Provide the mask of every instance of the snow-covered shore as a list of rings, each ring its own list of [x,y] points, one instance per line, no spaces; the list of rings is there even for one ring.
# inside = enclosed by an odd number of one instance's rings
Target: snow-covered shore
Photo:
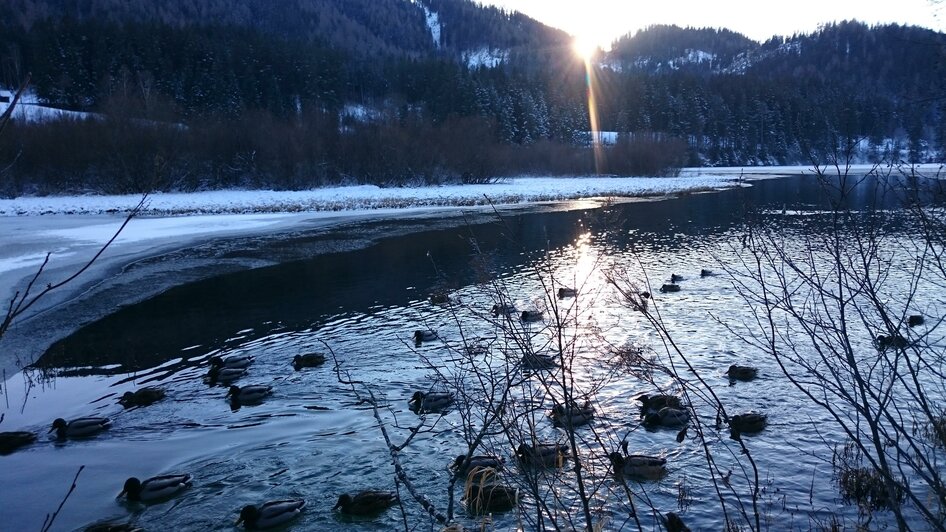
[[[718,174],[670,178],[510,178],[491,184],[439,186],[406,188],[402,187],[383,188],[372,185],[332,187],[298,191],[250,190],[232,190],[186,193],[158,193],[150,196],[142,214],[146,216],[172,216],[210,214],[287,213],[392,209],[449,206],[505,205],[609,196],[656,196],[695,190],[708,190],[731,186],[739,174]],[[141,198],[136,195],[89,195],[85,196],[35,196],[0,200],[0,216],[59,214],[102,214],[128,212]]]

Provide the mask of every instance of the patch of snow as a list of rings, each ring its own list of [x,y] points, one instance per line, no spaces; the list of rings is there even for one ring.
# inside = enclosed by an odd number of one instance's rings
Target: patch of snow
[[[425,5],[421,4],[422,9],[424,10],[427,26],[431,34],[435,47],[439,49],[441,46],[441,26],[439,20],[439,16],[437,13],[430,10]]]
[[[508,58],[508,51],[500,49],[493,49],[485,47],[475,50],[466,51],[462,55],[464,63],[470,68],[476,68],[480,67],[493,68],[505,62]]]
[[[340,112],[341,119],[347,117],[362,122],[366,122],[378,119],[382,114],[377,110],[361,104],[346,104]]]
[[[81,120],[96,116],[92,113],[72,111],[49,107],[41,104],[37,96],[31,91],[27,91],[21,97],[12,114],[12,120],[27,122],[46,122],[66,119]],[[8,90],[0,90],[0,115],[6,112],[12,102],[15,92]]]
[[[698,64],[706,62],[712,62],[716,60],[716,55],[712,53],[701,50],[686,49],[685,61]]]
[[[618,132],[614,131],[589,131],[584,133],[590,136],[592,144],[611,145],[617,144]]]

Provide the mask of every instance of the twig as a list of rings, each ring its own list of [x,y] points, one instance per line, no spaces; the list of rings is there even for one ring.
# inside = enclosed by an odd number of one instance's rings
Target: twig
[[[58,507],[51,515],[47,514],[40,532],[48,532],[51,528],[54,521],[70,496],[76,488],[78,478],[85,466],[81,464],[76,474],[68,491],[60,503]]]

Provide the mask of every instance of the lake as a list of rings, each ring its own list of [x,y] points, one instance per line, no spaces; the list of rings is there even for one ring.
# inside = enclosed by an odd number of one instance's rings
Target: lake
[[[38,529],[63,498],[80,464],[85,466],[53,529],[70,530],[103,520],[132,521],[149,530],[230,530],[242,505],[289,497],[304,497],[309,505],[294,529],[354,530],[403,529],[403,519],[426,524],[424,512],[401,487],[407,516],[394,508],[372,519],[348,519],[330,511],[341,493],[370,488],[394,490],[394,468],[367,396],[373,393],[389,434],[397,444],[423,426],[399,457],[414,487],[445,512],[451,463],[492,411],[501,414],[509,425],[486,436],[477,454],[495,453],[506,460],[505,478],[525,493],[521,511],[494,515],[495,528],[536,527],[535,494],[559,501],[562,524],[578,518],[580,488],[569,473],[519,467],[512,451],[533,432],[540,441],[565,441],[566,433],[544,416],[566,388],[595,405],[595,422],[573,431],[586,468],[588,496],[609,529],[653,529],[656,513],[677,512],[692,529],[721,530],[725,525],[706,461],[707,450],[714,456],[718,477],[733,472],[722,496],[732,510],[738,493],[748,505],[745,457],[727,431],[714,427],[715,411],[703,408],[706,388],[733,412],[758,411],[769,415],[766,430],[743,438],[758,466],[763,527],[808,530],[837,516],[852,524],[859,510],[842,502],[833,479],[832,445],[845,443],[823,410],[810,406],[772,360],[733,333],[754,318],[728,273],[745,255],[746,218],[784,230],[784,249],[797,254],[826,234],[825,193],[812,176],[753,182],[752,186],[658,201],[606,202],[597,207],[510,215],[393,236],[361,250],[322,254],[280,265],[228,274],[173,288],[147,301],[124,307],[53,345],[34,368],[5,379],[2,429],[41,431],[39,442],[0,459],[0,509],[10,529]],[[608,277],[652,293],[649,306],[692,367],[679,366],[676,374],[705,381],[688,392],[702,427],[703,441],[691,430],[679,444],[676,430],[644,428],[636,398],[643,393],[682,391],[675,378],[646,362],[670,363],[664,336],[618,296]],[[275,392],[261,403],[232,408],[225,388],[204,382],[212,355],[255,357],[239,385],[270,384]],[[624,487],[612,477],[605,455],[625,441],[632,452],[665,456],[668,471],[660,480],[628,481],[638,514],[631,516]],[[126,477],[191,472],[195,485],[178,498],[148,506],[115,501]],[[109,416],[113,427],[94,438],[55,443],[45,434],[54,417]],[[459,403],[443,414],[420,417],[407,406],[413,392],[431,390],[456,392]],[[568,372],[521,371],[522,351],[565,354]],[[116,402],[124,392],[148,385],[164,388],[168,397],[150,406],[125,410]],[[526,323],[489,312],[495,303],[544,312],[544,321]],[[305,249],[333,235],[302,235],[254,251],[264,256],[285,247]],[[325,366],[293,371],[292,356],[316,351],[331,355]],[[725,373],[730,364],[753,365],[760,371],[755,381],[731,383]],[[929,316],[942,316],[943,299],[922,291],[917,302]],[[913,231],[892,211],[888,229],[895,238]],[[672,274],[682,275],[679,293],[659,293]],[[438,339],[414,345],[415,330],[436,330]],[[621,357],[631,345],[642,349],[630,370]],[[876,196],[867,192],[854,197],[855,207],[873,204]],[[558,287],[576,288],[577,297],[555,298]],[[469,527],[479,521],[458,508],[459,520]],[[431,304],[431,294],[448,294],[450,304]],[[887,512],[878,512],[873,523],[894,523]],[[351,233],[378,230],[369,223],[347,229]],[[896,199],[888,196],[879,207],[893,207]],[[871,334],[865,331],[863,348],[870,350]],[[460,500],[462,480],[453,495]]]

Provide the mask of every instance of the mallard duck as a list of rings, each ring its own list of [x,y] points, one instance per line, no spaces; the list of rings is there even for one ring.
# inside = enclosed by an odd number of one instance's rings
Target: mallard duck
[[[168,498],[177,494],[191,486],[191,474],[173,474],[151,477],[142,482],[138,478],[132,477],[127,479],[121,492],[117,498],[127,495],[127,500],[137,502],[149,502]]]
[[[767,426],[767,416],[764,414],[752,412],[732,416],[729,421],[730,428],[735,433],[756,433],[761,431]]]
[[[561,427],[574,427],[586,424],[592,421],[595,412],[593,407],[590,402],[586,402],[580,405],[573,402],[567,406],[563,405],[555,405],[549,413],[549,416],[555,425]]]
[[[677,292],[681,291],[681,287],[677,284],[671,283],[661,285],[660,291],[664,293]]]
[[[336,504],[333,509],[337,509],[342,513],[350,515],[367,516],[376,514],[381,512],[397,503],[398,499],[397,495],[391,492],[372,490],[365,490],[354,495],[344,494],[340,495]]]
[[[554,467],[561,467],[568,456],[568,447],[563,444],[558,444],[540,443],[533,446],[523,443],[517,448],[515,455],[523,464],[531,466]]]
[[[4,455],[9,454],[19,448],[29,444],[36,440],[36,433],[25,431],[11,431],[9,432],[0,432],[0,454]]]
[[[670,282],[674,284],[686,279],[682,276],[674,273],[670,275]]]
[[[571,297],[577,297],[577,289],[563,287],[558,289],[557,295],[559,299],[563,299]]]
[[[419,413],[435,412],[440,411],[448,407],[453,403],[454,397],[452,393],[446,392],[427,392],[415,391],[408,403],[409,407],[413,410]]]
[[[666,394],[644,394],[636,398],[641,404],[642,413],[655,413],[666,407],[679,409],[682,408],[682,402],[679,396]]]
[[[520,317],[521,321],[526,322],[538,322],[543,320],[544,316],[542,312],[534,310],[525,310],[521,312]]]
[[[750,381],[756,378],[757,374],[757,369],[753,367],[736,365],[734,364],[729,367],[726,373],[730,380]]]
[[[251,404],[261,402],[264,398],[272,393],[272,387],[267,385],[250,385],[241,387],[231,384],[225,397],[229,398],[234,402],[242,404]]]
[[[439,293],[434,293],[429,296],[429,303],[436,305],[444,305],[449,304],[451,300],[448,294],[441,292],[437,292]]]
[[[477,455],[471,456],[468,460],[466,455],[460,454],[454,461],[450,467],[450,469],[460,476],[475,468],[490,468],[498,470],[502,469],[504,465],[504,458],[487,455]]]
[[[264,529],[280,526],[299,517],[307,502],[301,499],[285,499],[266,502],[259,506],[251,505],[244,506],[235,525],[243,523],[246,529]]]
[[[301,355],[295,355],[293,359],[292,364],[295,370],[299,371],[304,368],[318,367],[326,362],[326,356],[321,353],[308,353]]]
[[[903,336],[896,334],[888,336],[881,334],[876,336],[875,341],[875,345],[878,349],[883,350],[890,348],[901,349],[906,347],[910,344]]]
[[[924,324],[925,320],[924,316],[920,315],[910,315],[908,318],[907,323],[909,327],[913,327]]]
[[[711,270],[705,269],[701,269],[700,274],[701,278],[702,277],[714,276],[716,274]]]
[[[215,355],[209,358],[210,367],[216,367],[221,369],[225,368],[238,369],[245,369],[254,362],[254,357],[247,355],[232,356],[225,358]]]
[[[503,304],[493,304],[491,311],[494,317],[497,317],[501,315],[515,315],[518,311],[514,305],[509,303]]]
[[[687,411],[680,408],[665,407],[655,412],[650,412],[644,415],[644,424],[653,427],[659,426],[668,427],[679,427],[687,424],[689,420],[689,415]]]
[[[125,392],[118,403],[127,408],[138,406],[147,406],[161,400],[165,397],[165,393],[162,389],[154,387],[144,387],[133,392],[129,391]]]
[[[438,339],[437,333],[431,330],[416,330],[413,334],[413,338],[416,346],[420,346],[424,342],[429,342],[434,341]]]
[[[500,484],[498,480],[498,470],[491,467],[474,467],[468,472],[464,487],[464,493],[462,501],[466,506],[468,511],[473,514],[483,514],[495,512],[504,512],[513,509],[518,503],[518,490],[514,488]]]
[[[207,381],[211,386],[215,386],[217,384],[228,385],[242,377],[246,374],[246,368],[223,368],[215,366],[211,366],[207,374]]]
[[[97,417],[81,417],[68,422],[62,418],[57,418],[53,423],[50,432],[55,431],[58,439],[87,437],[92,436],[109,428],[110,422],[109,418]]]
[[[523,368],[531,370],[542,370],[551,369],[557,367],[558,363],[555,357],[547,354],[535,353],[525,353],[522,358],[521,364]]]
[[[519,493],[517,488],[499,484],[486,484],[472,483],[467,487],[462,501],[466,506],[469,512],[477,515],[510,511],[518,505]]]
[[[665,516],[661,516],[663,524],[668,532],[691,532],[691,530],[675,512],[668,512]]]
[[[666,458],[643,455],[623,455],[618,452],[612,452],[608,456],[616,475],[651,479],[655,479],[661,477],[666,473]]]

